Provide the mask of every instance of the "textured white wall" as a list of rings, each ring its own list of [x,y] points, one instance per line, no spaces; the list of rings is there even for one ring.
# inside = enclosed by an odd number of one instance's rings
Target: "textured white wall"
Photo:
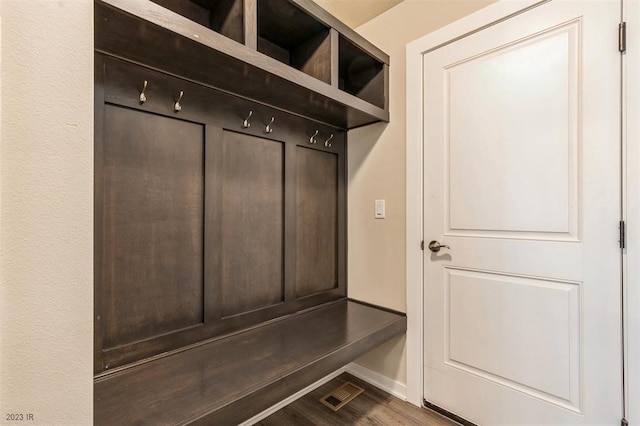
[[[11,424],[81,425],[92,424],[93,323],[93,2],[89,0],[0,0],[1,34],[0,213],[0,422],[5,423],[8,413],[23,414],[25,421]],[[27,414],[33,414],[35,421],[27,421]]]
[[[377,124],[349,131],[348,155],[349,161],[348,216],[349,260],[349,297],[406,312],[406,261],[405,242],[406,166],[405,162],[406,148],[405,122],[406,44],[445,25],[461,18],[491,3],[496,0],[406,0],[358,28],[358,32],[389,55],[391,59],[390,76],[390,108],[391,120],[389,124]],[[404,338],[400,338],[371,352],[357,362],[363,366],[401,383],[406,383],[406,359]],[[375,199],[387,199],[387,219],[376,221],[373,217]]]

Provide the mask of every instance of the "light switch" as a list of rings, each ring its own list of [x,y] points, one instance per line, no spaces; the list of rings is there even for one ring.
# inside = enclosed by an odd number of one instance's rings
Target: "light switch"
[[[385,217],[385,200],[375,200],[375,213],[374,215],[375,219],[384,219]]]

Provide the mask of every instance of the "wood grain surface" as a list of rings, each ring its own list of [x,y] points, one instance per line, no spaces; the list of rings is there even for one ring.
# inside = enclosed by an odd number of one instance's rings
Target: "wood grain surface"
[[[203,272],[204,140],[203,126],[178,120],[109,105],[105,109],[105,119],[103,217],[104,223],[102,272],[105,288],[103,304],[109,320],[105,325],[104,347],[109,348],[180,330],[203,322]]]
[[[386,426],[395,425],[420,426],[456,426],[456,423],[428,409],[420,408],[387,393],[366,382],[347,373],[343,374],[321,386],[263,420],[257,423],[258,426],[306,426],[329,425],[335,426],[374,425]],[[365,389],[363,393],[336,412],[321,404],[318,400],[346,382],[350,382]]]
[[[302,147],[297,147],[297,156],[298,183],[297,190],[297,263],[296,296],[302,297],[337,287],[337,185],[338,165],[337,156],[331,153],[326,153]]]
[[[109,375],[94,382],[94,420],[96,425],[130,424],[145,425],[172,424],[238,424],[350,362],[393,337],[403,334],[406,329],[406,316],[345,300],[343,300],[240,333]]]

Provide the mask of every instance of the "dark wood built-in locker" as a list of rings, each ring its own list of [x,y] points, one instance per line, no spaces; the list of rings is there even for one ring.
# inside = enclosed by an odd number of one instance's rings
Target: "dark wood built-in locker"
[[[347,130],[388,119],[388,56],[309,0],[95,0],[94,328],[94,424],[237,424],[317,381],[407,329],[405,315],[347,299]]]
[[[346,263],[339,260],[346,255],[345,131],[226,94],[161,72],[102,55],[96,55],[98,87],[96,113],[100,134],[96,136],[96,257],[96,369],[98,373],[346,296]],[[317,130],[321,143],[310,143],[310,138]],[[147,80],[144,104],[138,98]],[[182,91],[181,110],[174,108]],[[246,128],[244,122],[251,111]]]

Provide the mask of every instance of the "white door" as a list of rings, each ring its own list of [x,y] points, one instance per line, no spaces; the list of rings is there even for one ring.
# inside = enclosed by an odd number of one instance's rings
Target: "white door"
[[[423,55],[424,171],[424,224],[425,246],[432,239],[449,246],[434,254],[424,247],[424,396],[427,401],[480,425],[535,424],[564,424],[619,425],[621,418],[621,345],[620,282],[621,254],[618,241],[618,223],[620,216],[620,152],[619,148],[620,58],[616,45],[621,3],[601,0],[561,0],[543,4]]]

